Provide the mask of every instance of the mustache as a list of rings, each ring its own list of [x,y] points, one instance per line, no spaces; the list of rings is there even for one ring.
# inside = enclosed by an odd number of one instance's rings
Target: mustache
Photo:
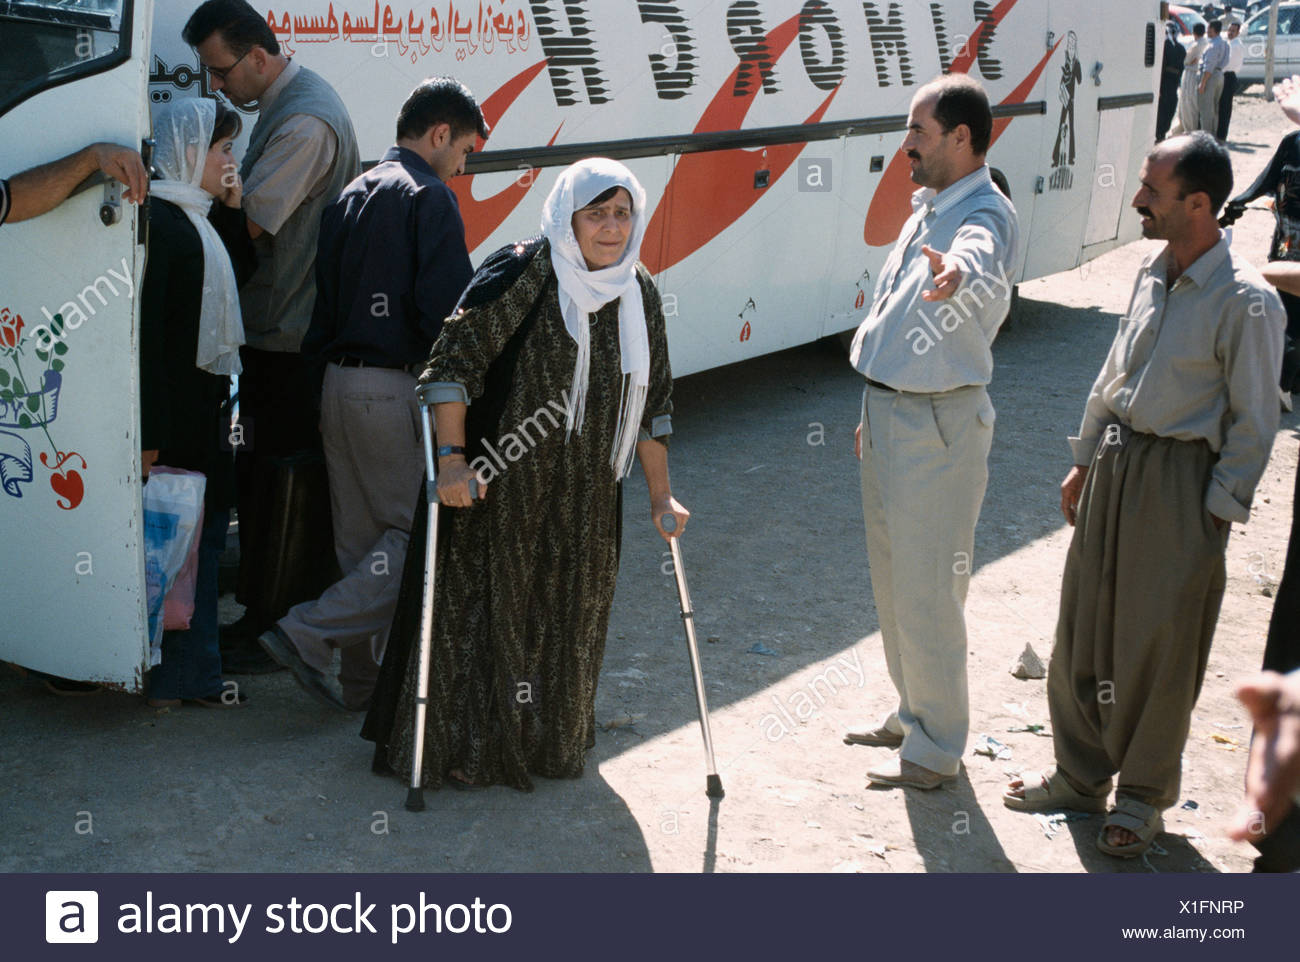
[[[921,160],[920,154],[915,151],[908,151],[906,155],[909,159],[916,160]]]
[[[1144,206],[1136,208],[1137,211],[1141,216],[1150,218],[1154,216],[1150,208]]]

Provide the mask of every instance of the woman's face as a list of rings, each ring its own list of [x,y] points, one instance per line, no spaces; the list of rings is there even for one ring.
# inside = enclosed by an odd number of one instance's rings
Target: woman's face
[[[229,183],[228,174],[237,173],[238,168],[233,155],[233,139],[222,138],[212,145],[207,153],[202,179],[200,185],[202,189],[215,197],[222,197],[227,191]]]
[[[597,270],[612,266],[620,260],[627,246],[633,219],[632,200],[628,191],[620,186],[613,197],[599,205],[582,208],[573,215],[572,225],[580,248],[589,270]]]

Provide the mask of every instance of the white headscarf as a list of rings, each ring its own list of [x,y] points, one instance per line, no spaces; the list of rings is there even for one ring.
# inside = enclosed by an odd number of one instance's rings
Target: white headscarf
[[[592,158],[577,162],[563,171],[543,206],[542,229],[549,241],[551,261],[557,277],[560,306],[566,329],[578,347],[568,410],[567,432],[580,434],[585,411],[590,357],[589,315],[618,298],[621,368],[625,381],[616,434],[609,462],[619,478],[630,472],[647,393],[650,364],[648,336],[644,307],[636,267],[648,220],[645,191],[630,170],[622,164],[606,158]],[[572,226],[574,213],[590,204],[596,197],[613,187],[624,187],[632,198],[633,218],[627,246],[620,260],[608,268],[588,270]]]
[[[216,102],[206,98],[193,97],[180,99],[157,107],[153,119],[155,147],[153,165],[164,179],[149,184],[152,196],[174,203],[184,212],[198,233],[204,256],[204,278],[196,365],[201,369],[220,375],[240,374],[239,348],[245,341],[236,279],[228,253],[215,228],[207,218],[214,197],[200,187],[216,121]]]

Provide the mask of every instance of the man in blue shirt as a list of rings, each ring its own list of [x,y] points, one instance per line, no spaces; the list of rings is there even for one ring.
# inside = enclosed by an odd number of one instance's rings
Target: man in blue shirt
[[[1199,128],[1217,137],[1218,130],[1220,102],[1223,94],[1224,74],[1230,58],[1231,50],[1227,42],[1221,37],[1222,21],[1216,20],[1208,24],[1207,35],[1209,43],[1201,58],[1199,70],[1198,99],[1199,111]]]
[[[464,85],[448,76],[424,81],[409,97],[397,117],[397,141],[376,167],[354,180],[322,216],[316,263],[317,299],[302,350],[326,362],[321,404],[321,429],[329,478],[335,546],[342,577],[318,599],[297,605],[258,640],[275,660],[290,668],[308,693],[331,706],[360,711],[368,707],[398,596],[406,549],[424,466],[414,370],[424,359],[473,274],[456,197],[445,182],[463,172],[465,160],[489,131],[479,106]],[[335,647],[342,651],[338,691],[328,675]]]

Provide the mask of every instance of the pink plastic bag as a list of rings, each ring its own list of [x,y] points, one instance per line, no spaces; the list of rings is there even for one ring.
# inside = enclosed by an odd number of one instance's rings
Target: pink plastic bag
[[[188,630],[194,613],[198,562],[198,551],[203,524],[204,510],[200,500],[197,524],[184,563],[164,598],[163,630]],[[201,473],[161,466],[151,468],[151,473],[182,475],[190,475],[200,478],[204,477]]]

